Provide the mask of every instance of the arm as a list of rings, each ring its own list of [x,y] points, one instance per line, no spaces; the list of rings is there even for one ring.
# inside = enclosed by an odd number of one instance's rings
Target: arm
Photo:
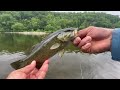
[[[113,29],[105,28],[91,26],[89,27],[79,31],[78,34],[78,38],[77,36],[73,42],[73,44],[80,48],[81,50],[82,51],[86,53],[101,53],[107,51],[111,51],[112,59],[115,60],[120,61],[120,28]]]
[[[113,30],[112,35],[111,49],[111,51],[112,59],[115,60],[120,61],[120,28],[117,28]]]

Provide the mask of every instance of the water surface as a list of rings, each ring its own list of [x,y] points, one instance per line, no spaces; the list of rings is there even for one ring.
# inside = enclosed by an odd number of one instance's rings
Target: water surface
[[[49,69],[47,75],[46,74],[46,79],[111,79],[120,78],[120,63],[111,59],[111,53],[109,52],[98,54],[97,55],[93,54],[88,54],[79,52],[79,49],[74,47],[71,43],[66,50],[66,51],[62,58],[59,57],[58,54],[57,54],[51,58],[50,59]],[[40,42],[46,36],[38,35],[30,35],[12,34],[7,34],[3,33],[1,34],[0,35],[0,78],[2,79],[6,78],[6,77],[10,72],[14,70],[10,65],[11,62],[16,61],[25,57],[29,52],[32,48],[32,46]]]

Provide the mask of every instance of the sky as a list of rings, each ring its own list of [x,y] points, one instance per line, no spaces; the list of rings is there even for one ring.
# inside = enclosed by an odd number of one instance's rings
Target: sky
[[[109,14],[115,15],[119,15],[120,17],[120,11],[86,11],[89,12],[103,12]],[[86,12],[84,11],[54,11],[57,12]]]

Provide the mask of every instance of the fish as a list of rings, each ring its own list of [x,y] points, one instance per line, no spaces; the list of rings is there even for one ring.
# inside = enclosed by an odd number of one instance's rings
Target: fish
[[[63,28],[65,29],[61,29],[54,32],[45,37],[42,41],[34,46],[29,55],[28,55],[24,58],[21,60],[16,61],[11,63],[11,67],[17,70],[18,69],[22,68],[28,65],[34,60],[36,61],[36,68],[39,69],[45,61],[46,60],[50,58],[56,54],[58,53],[62,53],[60,52],[65,50],[63,49],[68,46],[69,42],[73,40],[76,36],[77,37],[78,28]]]

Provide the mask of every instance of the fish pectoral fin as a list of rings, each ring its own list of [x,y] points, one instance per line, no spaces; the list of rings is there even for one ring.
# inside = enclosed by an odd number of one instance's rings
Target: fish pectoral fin
[[[58,54],[61,58],[64,54],[65,52],[65,51],[63,48]]]
[[[53,44],[50,48],[51,50],[54,49],[58,48],[60,45],[60,43],[57,43]]]

